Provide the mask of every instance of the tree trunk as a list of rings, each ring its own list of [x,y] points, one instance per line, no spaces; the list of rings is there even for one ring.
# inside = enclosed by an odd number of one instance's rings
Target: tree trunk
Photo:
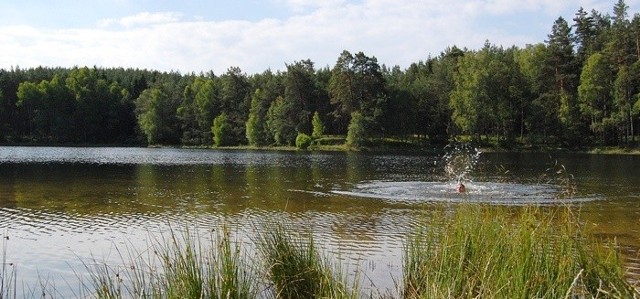
[[[629,119],[630,125],[629,123],[630,129],[630,135],[631,139],[630,142],[633,143],[635,141],[634,130],[633,118],[632,113],[630,108],[629,113]]]

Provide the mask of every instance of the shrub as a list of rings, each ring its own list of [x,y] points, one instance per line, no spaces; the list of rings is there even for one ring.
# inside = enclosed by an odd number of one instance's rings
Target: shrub
[[[312,138],[309,136],[303,133],[299,133],[296,138],[296,146],[298,149],[305,150],[310,146],[312,142]]]

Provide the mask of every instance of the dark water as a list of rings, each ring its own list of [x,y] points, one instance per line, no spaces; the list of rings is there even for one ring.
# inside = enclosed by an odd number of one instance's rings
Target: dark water
[[[184,149],[0,147],[0,232],[5,237],[7,260],[16,267],[19,279],[29,286],[44,278],[54,284],[62,295],[74,294],[65,287],[75,284],[85,266],[95,260],[118,264],[123,248],[147,248],[156,236],[174,230],[194,229],[211,232],[226,224],[244,238],[249,238],[258,223],[267,219],[285,219],[313,232],[324,251],[365,272],[365,283],[379,290],[393,289],[401,276],[402,246],[408,232],[424,214],[438,206],[469,202],[503,205],[539,204],[544,205],[568,204],[581,206],[582,220],[595,224],[595,233],[616,238],[627,256],[629,270],[638,272],[637,253],[640,243],[640,156],[572,154],[483,153],[465,179],[468,192],[462,195],[455,193],[455,179],[447,176],[442,156],[425,154],[310,153],[261,151],[227,151]]]

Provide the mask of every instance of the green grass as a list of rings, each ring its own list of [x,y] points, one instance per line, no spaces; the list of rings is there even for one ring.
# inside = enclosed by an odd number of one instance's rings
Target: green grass
[[[266,275],[272,284],[274,298],[281,298],[360,298],[357,283],[351,285],[347,276],[319,253],[311,234],[304,235],[296,231],[295,226],[278,223],[271,223],[267,225],[268,229],[258,235],[256,243],[266,271]]]
[[[636,298],[639,294],[625,279],[622,266],[613,244],[589,238],[571,211],[567,207],[548,209],[530,207],[520,211],[501,208],[470,205],[460,207],[449,213],[445,211],[438,216],[431,219],[408,240],[404,257],[403,298],[609,298]]]
[[[255,241],[259,255],[256,259],[250,260],[240,247],[241,242],[232,240],[228,231],[215,235],[212,242],[205,247],[201,242],[199,236],[188,233],[181,235],[171,232],[168,237],[159,240],[145,252],[127,251],[120,256],[127,266],[113,267],[103,263],[95,263],[85,266],[91,276],[91,283],[85,286],[85,296],[100,298],[260,298],[265,295],[271,298],[359,298],[359,291],[356,284],[350,284],[348,277],[341,272],[339,267],[332,265],[328,258],[323,258],[318,250],[310,234],[295,232],[289,225],[271,223],[260,229]]]
[[[103,263],[96,263],[91,266],[85,265],[91,277],[91,285],[84,287],[91,297],[102,298],[258,298],[258,280],[250,265],[253,264],[239,247],[240,243],[232,240],[227,229],[225,231],[212,235],[211,244],[202,244],[200,236],[187,232],[182,235],[171,232],[168,238],[159,240],[144,252],[129,251],[121,256],[128,266],[122,267],[113,267]]]
[[[587,232],[587,227],[570,207],[503,207],[463,204],[439,208],[407,237],[403,262],[403,276],[398,283],[398,297],[406,298],[639,298],[640,294],[625,278],[624,268],[613,242],[595,239]],[[360,288],[358,270],[352,278],[344,272],[337,260],[324,255],[318,248],[312,232],[299,230],[299,226],[290,223],[267,220],[255,228],[253,240],[239,241],[226,227],[206,237],[190,232],[179,233],[172,231],[140,251],[132,246],[126,251],[119,252],[122,264],[96,262],[85,264],[88,280],[78,275],[80,293],[78,298],[362,298],[387,298],[395,295],[374,289],[367,294]],[[0,281],[0,298],[16,298],[16,274],[14,265],[6,262],[6,239]],[[52,288],[42,286],[42,296],[34,289],[30,297],[55,297],[55,292],[44,294]],[[255,253],[250,258],[247,252]]]

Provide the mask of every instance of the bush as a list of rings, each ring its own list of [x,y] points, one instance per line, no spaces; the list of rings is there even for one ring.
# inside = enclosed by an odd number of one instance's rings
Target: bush
[[[299,133],[296,138],[296,146],[298,149],[305,150],[310,146],[312,142],[312,138],[309,136],[303,133]]]
[[[325,137],[314,139],[313,143],[316,145],[321,146],[337,146],[344,145],[346,141],[346,138],[342,136],[325,136]]]

